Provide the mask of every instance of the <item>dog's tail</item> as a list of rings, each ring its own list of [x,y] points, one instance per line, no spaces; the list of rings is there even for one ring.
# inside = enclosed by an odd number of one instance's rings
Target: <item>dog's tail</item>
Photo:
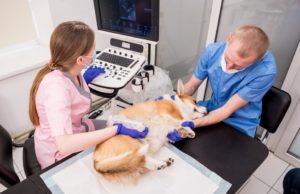
[[[104,151],[99,152],[99,155],[102,154],[102,157],[99,158],[95,157],[96,151],[94,155],[94,167],[97,171],[103,175],[106,180],[114,182],[120,182],[125,184],[132,183],[136,183],[140,175],[146,171],[144,167],[145,163],[145,154],[148,150],[148,145],[139,144],[139,146],[120,154],[118,154],[104,158],[103,157]],[[118,145],[121,146],[123,145]],[[112,154],[107,154],[110,155]]]

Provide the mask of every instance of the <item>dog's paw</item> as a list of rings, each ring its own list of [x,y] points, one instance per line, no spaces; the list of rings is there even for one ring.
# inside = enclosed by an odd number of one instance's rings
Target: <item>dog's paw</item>
[[[167,163],[165,161],[161,161],[161,163],[157,166],[157,170],[161,170],[167,167]]]
[[[178,130],[178,131],[181,137],[186,138],[194,138],[195,136],[195,132],[189,128],[185,127],[183,127]]]
[[[169,158],[165,161],[160,161],[160,163],[157,168],[157,170],[161,170],[167,167],[172,165],[174,163],[174,159],[170,158]]]
[[[194,138],[195,136],[195,132],[194,131],[190,131],[188,134],[188,138]]]
[[[168,166],[169,166],[173,164],[174,163],[174,159],[170,158],[166,161],[167,165]]]
[[[203,106],[196,106],[194,110],[195,110],[195,112],[204,114],[204,115],[208,113],[207,108]]]

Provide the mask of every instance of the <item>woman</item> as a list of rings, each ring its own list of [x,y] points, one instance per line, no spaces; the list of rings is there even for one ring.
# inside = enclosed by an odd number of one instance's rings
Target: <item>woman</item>
[[[85,79],[81,76],[81,72],[87,65],[92,63],[95,58],[95,35],[91,28],[82,22],[76,21],[65,22],[56,27],[51,36],[50,45],[51,57],[50,62],[43,67],[38,73],[33,83],[30,93],[29,113],[31,121],[36,128],[34,137],[35,141],[35,149],[38,160],[42,168],[44,168],[65,157],[70,154],[78,152],[93,146],[117,134],[129,135],[136,138],[142,138],[146,136],[148,132],[147,128],[142,132],[132,129],[127,128],[121,124],[116,124],[110,127],[103,128],[105,125],[103,121],[93,121],[84,117],[89,112],[91,104],[91,98],[87,84],[85,80],[91,81],[96,76],[101,73],[102,69],[89,68],[84,75]],[[102,130],[94,130],[102,128]]]

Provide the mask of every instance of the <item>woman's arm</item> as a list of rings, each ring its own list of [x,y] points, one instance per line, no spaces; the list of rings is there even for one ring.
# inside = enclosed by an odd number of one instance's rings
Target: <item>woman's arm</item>
[[[82,133],[67,135],[63,135],[54,137],[54,140],[60,153],[64,155],[67,155],[81,151],[100,143],[113,136],[116,134],[117,127],[116,126],[112,126],[103,129],[90,132]]]

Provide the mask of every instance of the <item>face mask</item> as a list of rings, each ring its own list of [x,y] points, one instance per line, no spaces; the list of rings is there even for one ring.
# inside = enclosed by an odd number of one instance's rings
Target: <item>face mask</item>
[[[93,65],[94,63],[95,65],[96,57],[96,53],[94,53],[92,57],[92,62],[89,64],[85,65],[85,67],[88,67]]]
[[[94,64],[96,60],[96,53],[94,53],[92,59],[92,63]]]
[[[226,63],[224,55],[224,52],[223,55],[221,57],[221,61],[220,61],[223,72],[230,74],[236,73],[241,71],[245,69],[238,70],[234,69],[227,70]]]

